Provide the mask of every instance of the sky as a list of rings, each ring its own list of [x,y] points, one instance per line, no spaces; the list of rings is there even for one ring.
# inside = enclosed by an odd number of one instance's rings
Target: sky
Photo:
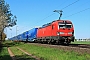
[[[6,2],[10,5],[10,9],[12,13],[12,14],[17,16],[17,25],[13,27],[10,27],[5,29],[5,33],[7,34],[7,38],[9,38],[15,36],[24,32],[31,29],[31,28],[38,27],[42,26],[42,25],[53,21],[58,19],[59,18],[59,14],[56,12],[52,12],[55,10],[61,10],[63,11],[62,15],[61,20],[68,20],[72,21],[73,25],[74,25],[75,37],[76,39],[81,38],[90,38],[90,0],[5,0],[5,2]]]

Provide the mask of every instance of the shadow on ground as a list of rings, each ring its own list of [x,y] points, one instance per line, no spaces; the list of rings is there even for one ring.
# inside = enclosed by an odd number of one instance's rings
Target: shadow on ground
[[[19,56],[15,56],[16,60],[36,60],[36,59],[26,55],[21,55]],[[12,58],[8,55],[2,55],[4,56],[0,56],[0,60],[12,60]]]
[[[10,56],[8,55],[2,55],[4,56],[0,56],[0,60],[12,60]]]
[[[0,53],[1,55],[2,47],[2,46],[0,46]]]
[[[86,48],[90,48],[90,45],[88,44],[70,44],[69,46],[75,47]]]
[[[23,44],[19,42],[4,42],[4,44],[3,42],[1,46],[0,44],[0,60],[12,60],[12,59],[9,54],[10,53],[6,53],[7,49],[7,47],[17,46]],[[36,59],[31,57],[27,55],[22,55],[24,54],[15,56],[16,60],[36,60]],[[5,48],[6,48],[6,50],[2,49]]]
[[[16,58],[16,60],[36,60],[36,59],[31,57],[27,55],[19,55],[15,56]]]
[[[1,46],[5,47],[9,47],[21,45],[21,43],[19,42],[7,42],[9,43],[5,43]]]

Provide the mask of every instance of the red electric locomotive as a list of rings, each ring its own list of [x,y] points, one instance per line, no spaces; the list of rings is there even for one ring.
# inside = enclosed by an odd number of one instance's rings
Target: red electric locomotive
[[[37,40],[38,42],[42,42],[46,43],[44,42],[51,43],[56,43],[61,44],[59,43],[68,44],[72,41],[73,43],[74,41],[74,28],[72,22],[68,20],[56,20],[52,22],[44,25],[38,29],[37,34]]]

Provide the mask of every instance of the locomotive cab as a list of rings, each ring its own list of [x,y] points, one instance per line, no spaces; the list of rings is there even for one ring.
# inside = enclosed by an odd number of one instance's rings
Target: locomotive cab
[[[57,35],[59,38],[57,39],[61,42],[66,43],[64,44],[69,44],[71,41],[74,42],[74,30],[72,22],[67,20],[62,20],[58,22],[58,26]]]

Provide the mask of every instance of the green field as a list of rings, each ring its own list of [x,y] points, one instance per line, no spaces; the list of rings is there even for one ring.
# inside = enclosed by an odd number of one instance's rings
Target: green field
[[[72,44],[90,44],[90,41],[74,41],[76,42],[72,42]]]
[[[36,60],[36,59],[29,56],[17,49],[16,46],[18,46],[22,44],[24,44],[19,42],[6,41],[4,43],[3,41],[3,46],[5,46],[1,49],[0,50],[1,50],[0,55],[0,60],[12,60],[8,52],[7,47],[7,46],[10,47],[11,50],[15,56],[17,60]]]
[[[12,60],[8,52],[7,47],[3,47],[2,50],[0,47],[1,52],[0,50],[0,60],[8,60],[6,59],[11,60]]]
[[[10,41],[7,41],[3,42],[3,47],[0,47],[0,60],[8,60],[6,59],[11,60],[12,60],[8,52],[7,45],[7,43],[10,43]]]
[[[18,58],[21,60],[27,59],[27,60],[31,59],[32,60],[36,60],[28,56],[19,50],[17,49],[16,48],[17,45],[20,49],[21,48],[31,54],[40,58],[42,59],[40,60],[89,60],[90,58],[90,54],[88,54],[84,53],[86,54],[80,54],[76,52],[72,51],[66,51],[53,48],[38,46],[30,44],[21,43],[15,42],[11,42],[9,41],[8,43],[4,43],[4,45],[6,45],[10,46],[10,47],[12,51],[16,56]],[[0,58],[0,60],[10,60],[10,57],[8,53],[7,48],[4,48],[2,52],[1,51],[0,56],[2,56],[2,58]],[[7,55],[7,59],[3,58]]]
[[[10,41],[6,41],[1,44],[3,44],[1,48],[0,46],[0,60],[12,60],[8,52],[7,46],[12,46],[16,44],[16,43],[11,42],[13,43],[10,42]]]
[[[14,54],[16,58],[16,59],[21,60],[35,60],[35,59],[27,55],[26,54],[19,50],[15,47],[10,47],[11,50]]]
[[[41,58],[43,60],[86,60],[90,59],[90,54],[79,54],[73,51],[65,51],[53,48],[45,47],[33,45],[29,44],[31,45],[25,44],[21,45],[19,47],[34,55]]]

